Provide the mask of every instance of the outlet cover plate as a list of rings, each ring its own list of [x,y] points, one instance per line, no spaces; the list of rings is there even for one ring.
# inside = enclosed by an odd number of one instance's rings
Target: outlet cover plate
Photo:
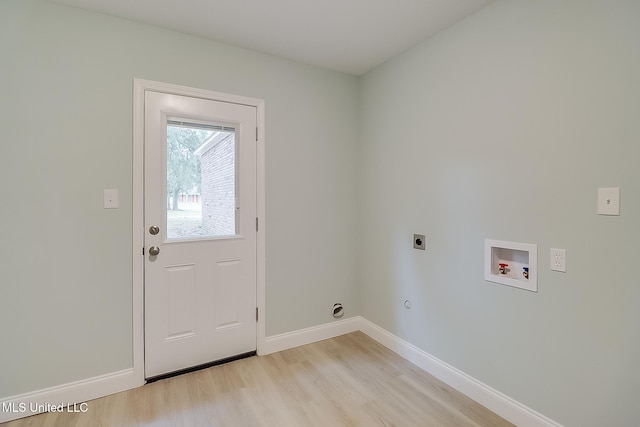
[[[119,193],[118,189],[104,189],[104,209],[115,209],[119,208]]]
[[[620,188],[598,188],[598,215],[620,216]]]
[[[550,253],[550,269],[553,271],[566,272],[566,250],[564,249],[551,248]]]

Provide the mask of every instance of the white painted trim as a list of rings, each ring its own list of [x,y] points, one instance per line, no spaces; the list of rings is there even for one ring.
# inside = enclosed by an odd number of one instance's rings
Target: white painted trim
[[[66,384],[6,398],[0,401],[0,423],[7,422],[39,413],[38,411],[32,412],[30,408],[30,403],[57,405],[63,404],[68,405],[84,402],[137,387],[139,383],[133,369],[124,370]],[[6,408],[17,408],[15,412],[2,410]],[[24,405],[24,411],[20,411],[20,404]]]
[[[262,329],[263,339],[258,341],[259,355],[265,355],[312,343],[357,331],[361,331],[373,339],[422,369],[509,421],[521,427],[562,427],[562,425],[533,410],[400,338],[360,316],[346,319],[264,338],[264,329]],[[22,402],[49,403],[55,405],[62,403],[79,403],[140,386],[140,374],[134,368],[34,392],[6,398],[0,402],[0,410],[5,405],[18,405]],[[33,413],[8,412],[0,411],[0,423],[31,415]]]
[[[561,425],[459,370],[365,319],[360,317],[360,330],[370,337],[399,355],[492,411],[519,427],[562,427]]]
[[[342,335],[360,330],[361,320],[359,316],[350,318],[304,329],[272,336],[267,338],[263,350],[263,355],[269,354],[304,345]]]
[[[260,108],[264,108],[264,101],[260,99],[202,89],[185,86],[142,79],[134,78],[134,84],[141,89],[170,94],[179,95],[204,99],[245,105]]]
[[[509,397],[398,337],[360,316],[356,316],[348,319],[268,337],[262,353],[264,355],[331,338],[359,330],[412,363],[509,421],[520,427],[562,427],[562,425],[554,421]]]
[[[266,157],[265,104],[264,100],[255,100],[257,109],[257,120],[258,132],[257,137],[256,170],[257,187],[256,185],[257,197],[257,216],[259,220],[259,224],[257,236],[257,278],[256,282],[257,288],[256,303],[259,310],[257,329],[257,354],[262,356],[266,341],[266,227]]]
[[[144,101],[145,81],[134,79],[133,102],[133,143],[132,208],[133,221],[132,225],[133,263],[132,292],[133,358],[133,369],[139,385],[145,384],[144,371],[144,257],[142,253],[144,245],[144,109]]]
[[[260,225],[257,237],[257,262],[256,303],[260,313],[257,325],[257,341],[256,346],[258,354],[262,354],[265,338],[265,291],[266,283],[265,206],[265,105],[264,100],[177,85],[135,78],[134,82],[133,119],[133,247],[133,333],[134,373],[140,385],[144,383],[144,260],[142,253],[144,242],[144,94],[147,90],[232,103],[256,107],[258,131],[257,152],[257,213]]]

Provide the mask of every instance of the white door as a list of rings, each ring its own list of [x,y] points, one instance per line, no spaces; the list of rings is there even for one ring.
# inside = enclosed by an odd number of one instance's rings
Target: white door
[[[256,350],[256,107],[151,91],[145,91],[144,157],[145,279],[144,290],[145,312],[145,377],[150,378]]]

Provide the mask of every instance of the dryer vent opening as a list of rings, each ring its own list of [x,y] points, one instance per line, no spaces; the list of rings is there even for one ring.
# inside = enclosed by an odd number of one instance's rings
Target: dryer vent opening
[[[344,309],[341,303],[335,303],[333,307],[332,313],[334,318],[338,318],[342,317],[344,313]]]

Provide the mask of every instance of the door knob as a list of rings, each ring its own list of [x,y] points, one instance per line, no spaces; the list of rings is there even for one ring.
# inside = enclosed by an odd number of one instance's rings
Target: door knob
[[[157,256],[160,252],[160,248],[156,247],[157,246],[153,246],[149,248],[149,255],[153,256]]]
[[[159,232],[159,227],[154,225],[149,228],[149,233],[152,235],[157,235]]]

